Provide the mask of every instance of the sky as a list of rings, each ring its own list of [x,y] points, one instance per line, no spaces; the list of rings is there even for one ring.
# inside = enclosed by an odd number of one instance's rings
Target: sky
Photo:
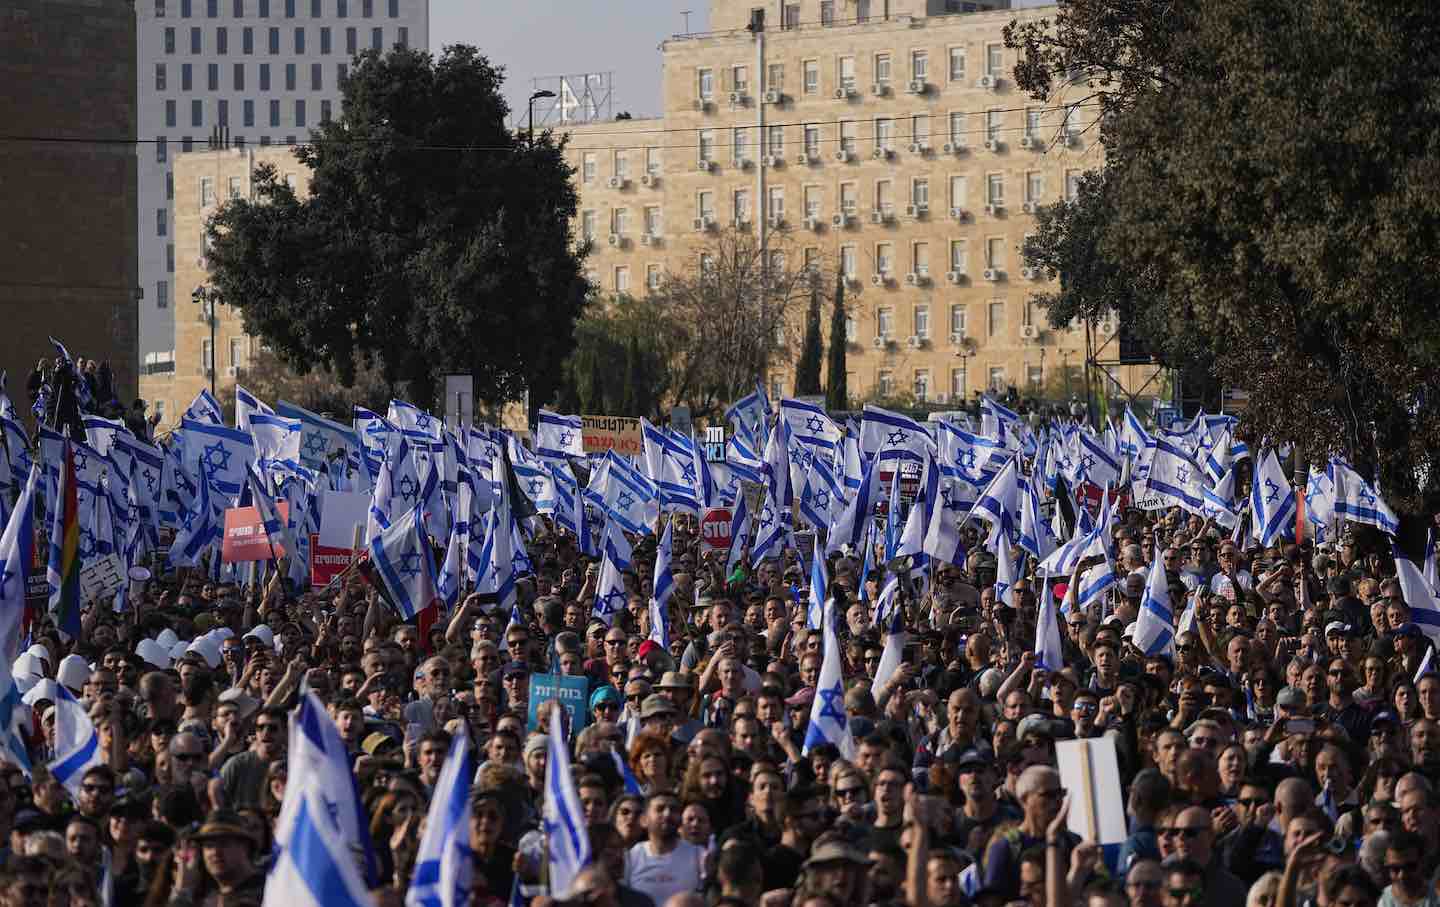
[[[491,62],[506,67],[505,91],[515,124],[522,125],[526,114],[526,103],[536,78],[594,72],[612,73],[611,115],[626,111],[637,117],[661,114],[661,40],[685,32],[684,10],[690,10],[690,31],[705,30],[708,0],[430,0],[430,49],[437,52],[445,45],[463,43],[475,45]],[[543,121],[537,101],[537,124]]]

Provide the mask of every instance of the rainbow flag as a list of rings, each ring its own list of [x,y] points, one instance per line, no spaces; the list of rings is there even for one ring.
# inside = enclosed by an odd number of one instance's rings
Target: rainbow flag
[[[47,576],[50,588],[49,610],[58,629],[70,639],[78,638],[81,633],[80,598],[80,568],[77,482],[72,445],[67,438],[64,448],[64,460],[58,485],[57,504],[53,509]]]

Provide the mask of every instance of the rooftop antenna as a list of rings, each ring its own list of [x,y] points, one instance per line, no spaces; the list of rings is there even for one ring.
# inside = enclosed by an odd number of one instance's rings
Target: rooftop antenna
[[[687,36],[691,34],[690,25],[690,16],[692,12],[691,10],[682,10],[681,14],[684,19],[684,32]]]

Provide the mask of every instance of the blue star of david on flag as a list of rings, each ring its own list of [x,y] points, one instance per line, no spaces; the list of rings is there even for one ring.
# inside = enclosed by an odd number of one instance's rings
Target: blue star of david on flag
[[[317,432],[307,432],[303,442],[304,451],[313,459],[323,458],[327,452],[327,443],[323,435]]]
[[[762,529],[767,528],[773,524],[775,519],[775,515],[774,511],[770,506],[766,506],[761,512],[759,520],[759,524]]]
[[[844,692],[841,687],[837,686],[832,688],[817,691],[817,695],[821,698],[822,704],[819,713],[820,717],[833,719],[840,728],[845,728],[847,720],[844,707]]]
[[[571,432],[567,430],[568,431],[562,431],[559,437],[559,441],[562,447],[568,446],[571,442],[573,436]]]
[[[418,482],[413,476],[405,475],[400,480],[397,485],[397,490],[403,499],[407,501],[414,501],[418,496],[420,491]]]
[[[821,490],[815,494],[813,500],[815,508],[819,510],[828,510],[829,506],[829,495],[828,491]]]
[[[1263,483],[1269,492],[1265,499],[1266,503],[1273,503],[1278,500],[1280,493],[1280,488],[1273,480],[1267,477]]]
[[[613,589],[599,599],[599,610],[606,615],[613,614],[623,609],[625,602],[625,596],[619,589]]]
[[[616,502],[617,508],[622,511],[628,511],[635,503],[634,497],[631,493],[622,491],[617,497]]]
[[[541,493],[543,489],[543,480],[536,478],[534,478],[527,481],[527,490],[530,496],[535,496]]]
[[[399,573],[406,578],[417,576],[420,571],[420,553],[413,551],[400,555]]]
[[[206,445],[203,450],[203,460],[207,473],[207,478],[213,478],[216,472],[227,470],[229,466],[229,461],[232,455],[230,450],[226,448],[224,444],[218,442],[212,445]]]
[[[824,427],[822,420],[817,416],[812,415],[806,418],[806,429],[811,432],[817,433],[822,431]]]
[[[887,434],[887,445],[892,446],[898,446],[904,444],[908,437],[904,431],[896,429]]]
[[[145,482],[147,487],[153,496],[157,489],[158,477],[148,467],[140,472],[140,476]]]

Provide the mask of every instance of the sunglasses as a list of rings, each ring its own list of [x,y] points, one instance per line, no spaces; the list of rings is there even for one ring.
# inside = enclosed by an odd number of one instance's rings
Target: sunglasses
[[[1196,838],[1210,829],[1187,827],[1165,827],[1157,829],[1157,834],[1162,837],[1172,837],[1181,836],[1188,840]]]
[[[849,799],[853,797],[860,797],[865,789],[863,785],[852,786],[854,787],[840,788],[835,789],[836,798],[840,799]]]
[[[1265,798],[1240,798],[1236,802],[1240,805],[1250,809],[1261,807],[1267,804],[1269,800]]]
[[[1167,889],[1167,893],[1171,898],[1178,899],[1194,899],[1198,900],[1202,898],[1204,894],[1204,887],[1184,888],[1176,888],[1172,887]]]

